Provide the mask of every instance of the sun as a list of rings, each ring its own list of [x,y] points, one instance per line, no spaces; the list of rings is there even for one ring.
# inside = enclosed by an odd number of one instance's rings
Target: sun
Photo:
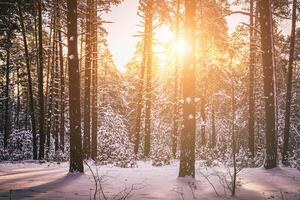
[[[156,42],[155,42],[153,46],[153,50],[156,56],[160,70],[165,70],[167,66],[170,66],[170,62],[172,62],[175,60],[180,61],[186,53],[187,49],[187,44],[184,38],[180,34],[177,38],[176,35],[171,29],[169,26],[161,26],[155,30],[154,37]]]
[[[175,42],[174,47],[173,47],[177,55],[184,55],[186,52],[186,43],[184,39],[182,38],[180,38],[176,41]]]
[[[159,27],[155,32],[155,39],[160,43],[161,43],[165,44],[170,42],[175,36],[175,35],[170,29],[168,26],[161,26],[163,27]]]
[[[185,40],[182,36],[178,36],[180,37],[176,39],[176,34],[167,26],[162,26],[155,31],[155,38],[160,45],[172,44],[171,45],[172,50],[175,54],[176,55],[182,55],[186,53],[187,46]],[[161,49],[160,47],[156,47],[155,50],[157,50],[161,51]]]

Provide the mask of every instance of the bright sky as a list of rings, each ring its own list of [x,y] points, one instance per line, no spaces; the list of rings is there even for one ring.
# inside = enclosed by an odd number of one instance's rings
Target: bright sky
[[[137,27],[139,21],[139,17],[137,16],[138,6],[138,0],[123,0],[125,1],[118,6],[111,9],[113,10],[110,13],[103,16],[104,20],[115,22],[110,24],[106,24],[105,26],[109,32],[108,39],[109,46],[113,55],[114,60],[117,67],[121,72],[126,70],[125,66],[130,60],[135,50],[135,46],[139,38],[133,37],[141,28]]]
[[[123,0],[125,1],[118,6],[111,9],[113,10],[110,13],[103,16],[105,20],[115,22],[110,24],[106,24],[105,26],[109,32],[108,39],[109,46],[113,55],[114,60],[118,69],[122,72],[126,70],[125,66],[130,60],[135,50],[135,46],[139,38],[134,37],[132,36],[136,34],[142,29],[138,26],[140,18],[137,16],[138,6],[138,0]],[[241,21],[247,22],[249,17],[240,15],[233,15],[227,18],[228,26],[231,33]],[[240,10],[240,7],[232,7],[231,10]]]

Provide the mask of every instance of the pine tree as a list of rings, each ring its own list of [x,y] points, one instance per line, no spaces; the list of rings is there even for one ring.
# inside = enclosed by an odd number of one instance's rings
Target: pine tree
[[[148,157],[150,153],[151,143],[151,118],[152,98],[152,66],[152,47],[153,27],[153,17],[154,1],[152,0],[148,0],[146,8],[146,17],[148,21],[148,32],[145,33],[148,38],[146,39],[148,40],[146,52],[145,53],[147,57],[146,62],[146,90],[145,109],[145,134],[144,153],[144,157]]]
[[[32,134],[33,154],[33,158],[34,160],[37,159],[37,145],[36,126],[35,115],[33,90],[32,85],[31,68],[30,64],[28,48],[27,41],[25,26],[24,27],[23,13],[20,1],[17,2],[17,3],[21,28],[24,45],[25,56],[27,73],[28,81],[29,98],[30,112],[31,118]]]
[[[183,71],[183,101],[184,99],[183,108],[183,128],[181,133],[180,166],[179,173],[179,177],[183,177],[188,176],[195,177],[195,122],[196,124],[195,117],[195,61],[194,54],[195,48],[194,44],[196,23],[195,19],[196,9],[196,0],[185,0],[185,28],[186,33],[185,37],[187,41],[188,47],[188,51],[185,56],[184,68]]]
[[[178,91],[179,91],[178,69],[179,67],[179,53],[177,49],[176,51],[175,65],[174,76],[174,101],[173,99],[174,107],[173,126],[172,137],[172,150],[173,156],[175,159],[177,151],[178,136],[179,116],[179,104],[178,100],[180,95]],[[178,44],[179,39],[180,23],[180,14],[181,0],[176,0],[176,13],[175,32],[175,40]]]
[[[282,160],[283,164],[287,164],[289,148],[290,127],[291,110],[292,98],[292,89],[293,69],[294,62],[295,46],[296,29],[297,13],[297,0],[293,0],[292,23],[291,33],[290,42],[289,63],[288,68],[288,73],[286,95],[286,102],[285,119],[283,149],[282,156]]]
[[[92,125],[91,129],[92,133],[92,158],[95,160],[97,156],[97,141],[98,117],[98,113],[97,108],[98,110],[97,99],[98,98],[97,91],[97,87],[98,61],[98,20],[99,22],[97,15],[97,1],[95,0],[93,2],[92,20],[93,18],[92,29],[92,34],[91,32],[92,38],[92,56],[93,54],[92,61],[92,87],[91,106],[92,110],[91,115]]]
[[[85,70],[84,79],[84,130],[83,149],[84,155],[87,159],[90,155],[90,147],[91,123],[90,119],[91,109],[90,107],[91,103],[90,99],[91,95],[91,89],[90,91],[91,81],[91,59],[93,55],[91,49],[92,49],[91,40],[92,35],[91,34],[91,25],[93,21],[92,16],[92,11],[93,9],[91,0],[87,0],[86,21],[86,31],[85,36],[86,34],[85,45],[85,67],[84,72]]]
[[[263,65],[264,85],[265,104],[266,140],[266,157],[264,166],[267,170],[273,168],[277,166],[277,138],[275,126],[275,89],[274,85],[275,79],[274,74],[275,62],[274,64],[273,45],[273,40],[272,17],[271,4],[270,0],[263,0],[265,1],[260,1],[259,6],[260,19],[261,35],[261,45]]]
[[[255,118],[254,120],[255,106],[254,87],[254,73],[255,57],[254,30],[254,1],[250,0],[250,50],[249,69],[249,113],[248,130],[249,128],[248,137],[249,137],[248,142],[249,149],[252,155],[253,157],[254,155],[254,147],[255,139],[254,134]]]
[[[45,116],[44,115],[44,99],[43,80],[43,48],[42,19],[42,0],[39,0],[37,5],[38,9],[38,37],[39,59],[38,78],[38,87],[39,107],[39,135],[40,139],[39,148],[39,159],[44,159],[45,140],[44,125]]]
[[[80,101],[80,89],[79,66],[77,42],[78,35],[77,30],[77,0],[67,0],[67,21],[68,21],[67,25],[68,33],[67,31],[68,39],[68,54],[69,76],[69,94],[70,116],[70,167],[69,172],[83,172],[83,163],[81,131],[81,124]]]

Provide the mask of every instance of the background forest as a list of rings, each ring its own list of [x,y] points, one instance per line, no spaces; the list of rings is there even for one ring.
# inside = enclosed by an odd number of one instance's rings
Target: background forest
[[[108,33],[104,25],[111,22],[104,20],[102,15],[123,1],[77,0],[77,20],[67,12],[72,3],[66,1],[52,0],[31,1],[27,0],[0,0],[0,160],[41,160],[62,162],[67,161],[73,156],[75,165],[72,169],[82,171],[77,165],[81,158],[92,159],[100,165],[105,164],[126,167],[135,167],[137,160],[151,160],[154,166],[169,165],[172,159],[180,158],[181,163],[188,162],[187,166],[180,168],[180,176],[195,175],[189,167],[196,160],[202,160],[205,166],[226,165],[240,168],[265,166],[267,168],[272,168],[282,162],[284,165],[300,169],[300,29],[296,26],[300,9],[299,2],[286,0],[268,1],[244,0],[233,1],[219,0],[194,1],[172,0],[139,0],[140,31],[133,36],[139,38],[134,55],[126,66],[126,71],[120,72],[116,66],[107,41]],[[244,15],[249,17],[249,22],[240,24],[235,30],[229,32],[226,17],[232,15]],[[72,41],[78,41],[78,70],[73,63],[77,58],[75,54],[70,54]],[[75,19],[78,37],[69,34]],[[292,27],[291,31],[282,29],[282,24],[288,24]],[[237,5],[240,11],[231,11],[232,5]],[[72,99],[74,93],[80,95],[80,99]],[[271,21],[268,17],[271,11],[263,8],[272,9]],[[75,121],[69,123],[72,116]],[[188,124],[190,119],[195,124]],[[71,131],[78,130],[80,134]]]

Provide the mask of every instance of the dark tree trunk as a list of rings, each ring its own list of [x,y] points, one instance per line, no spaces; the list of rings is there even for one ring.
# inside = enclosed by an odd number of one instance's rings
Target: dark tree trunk
[[[97,1],[95,0],[93,2],[93,14],[92,19],[93,17],[92,32],[92,48],[93,52],[92,53],[93,57],[92,70],[92,94],[91,98],[92,104],[92,111],[91,115],[92,121],[92,159],[96,160],[97,154],[97,123],[98,115],[97,108],[98,110],[97,103],[97,82],[98,62],[98,40],[97,33],[98,27],[97,6]]]
[[[53,132],[54,142],[55,152],[57,152],[59,148],[59,119],[60,115],[59,108],[59,99],[60,95],[59,92],[59,59],[58,42],[58,34],[56,30],[55,39],[55,54],[54,73],[54,78],[53,76],[54,83],[53,85],[54,89],[54,109],[53,113],[54,115]],[[57,6],[59,5],[56,5],[55,12],[56,15],[58,8]],[[57,29],[57,27],[54,28]]]
[[[54,49],[54,37],[53,37],[55,30],[55,15],[51,14],[50,27],[49,35],[48,48],[49,46],[50,47],[52,43],[52,51],[49,49],[47,53],[47,61],[46,76],[46,80],[45,97],[44,109],[45,115],[45,119],[46,117],[45,124],[45,128],[47,125],[47,119],[49,119],[48,114],[47,116],[48,109],[49,99],[50,77],[51,73],[50,72],[51,69],[50,68],[53,64],[51,65],[51,61],[53,63],[54,61],[54,53],[53,55]]]
[[[21,6],[19,0],[18,2],[18,6],[20,21],[22,32],[23,39],[25,51],[26,66],[27,72],[28,81],[29,101],[30,112],[31,120],[32,132],[33,138],[32,137],[33,146],[33,159],[36,160],[37,158],[37,147],[36,128],[35,115],[34,104],[34,100],[32,84],[31,71],[28,49],[27,43],[26,32],[23,19],[23,15]]]
[[[7,47],[6,54],[7,54],[6,65],[5,78],[6,76],[5,94],[5,112],[4,134],[4,149],[7,147],[8,143],[8,139],[10,135],[11,130],[10,117],[9,109],[9,105],[10,97],[9,99],[10,83],[10,47]]]
[[[296,30],[297,10],[297,0],[293,0],[293,6],[292,21],[292,25],[290,41],[290,50],[289,57],[288,74],[287,81],[286,106],[285,117],[284,138],[283,144],[282,159],[282,163],[284,164],[288,164],[288,157],[289,145],[290,129],[290,125],[292,96],[292,90],[293,70],[294,57],[295,45],[295,34]]]
[[[59,142],[60,140],[60,148],[62,152],[64,152],[64,148],[65,124],[65,113],[64,115],[65,109],[65,87],[64,68],[63,47],[62,44],[62,21],[60,18],[60,11],[58,8],[58,17],[60,22],[60,26],[58,31],[59,43],[59,55],[60,73],[60,135]]]
[[[172,149],[173,157],[176,158],[177,148],[178,135],[179,117],[179,112],[178,97],[179,99],[178,90],[178,72],[179,58],[178,49],[176,49],[175,72],[174,70],[174,110],[173,123],[172,142]],[[177,43],[179,39],[180,23],[180,0],[177,0],[176,5],[176,29],[176,41]]]
[[[149,28],[147,34],[146,32],[148,39],[148,47],[146,51],[147,58],[146,67],[147,76],[146,77],[146,84],[145,115],[145,134],[144,153],[144,157],[148,157],[150,153],[151,143],[151,118],[152,98],[152,38],[153,26],[152,28],[153,22],[153,0],[148,1],[147,9],[146,13],[147,11],[146,17],[149,18],[148,24]]]
[[[271,6],[270,0],[261,0],[259,5],[260,13],[261,38],[261,45],[263,65],[264,85],[265,105],[266,135],[266,157],[264,166],[267,170],[273,168],[277,166],[277,141],[275,127],[275,91],[274,84],[275,80],[274,73],[274,67],[273,44],[272,17]]]
[[[90,92],[91,84],[91,60],[92,54],[91,47],[92,49],[91,40],[91,23],[93,22],[92,17],[92,9],[93,9],[91,0],[87,0],[86,22],[86,30],[85,51],[85,64],[84,85],[84,131],[83,148],[83,152],[85,157],[88,158],[90,157],[90,148],[91,138],[90,139],[91,131],[91,107],[90,109],[91,102],[90,97],[91,99],[91,90]]]
[[[44,101],[43,82],[43,49],[42,22],[42,5],[41,1],[43,0],[39,0],[38,3],[38,28],[39,48],[39,59],[38,78],[38,86],[39,106],[39,136],[40,138],[39,159],[44,159],[45,136],[44,129]]]
[[[69,95],[70,117],[70,167],[69,172],[83,172],[83,158],[82,151],[81,124],[80,101],[80,82],[79,65],[77,43],[78,36],[77,29],[77,0],[67,0],[67,25],[68,47],[69,81]]]
[[[21,110],[20,103],[20,69],[18,66],[16,70],[17,76],[17,98],[16,113],[16,125],[17,129],[18,129],[22,128],[20,126],[20,108]]]
[[[235,132],[235,127],[236,111],[235,104],[236,106],[235,97],[235,93],[234,76],[234,72],[232,69],[232,72],[231,77],[232,75],[231,82],[231,104],[232,120],[232,131],[231,129],[232,135],[232,150],[233,168],[233,173],[232,187],[231,195],[234,196],[236,191],[236,179],[237,173],[236,158],[237,146],[236,141],[237,143],[237,138]]]
[[[56,48],[56,19],[55,10],[54,8],[53,19],[53,24],[52,45],[52,49],[51,54],[50,54],[52,58],[47,71],[47,77],[50,76],[50,79],[47,78],[46,101],[45,107],[46,113],[46,124],[45,122],[46,128],[46,157],[48,158],[50,150],[51,140],[51,132],[54,137],[55,133],[55,111],[55,100],[56,96],[55,92],[56,88],[55,89],[56,63],[56,52],[55,54]]]
[[[248,144],[249,150],[252,156],[254,156],[254,145],[255,141],[254,132],[254,122],[255,106],[254,87],[254,73],[255,61],[254,32],[254,0],[250,0],[250,50],[249,69],[249,109],[248,134]]]
[[[140,144],[141,122],[142,115],[143,101],[145,72],[145,67],[147,60],[147,52],[149,40],[147,32],[148,34],[149,30],[149,20],[146,16],[145,20],[144,37],[143,57],[141,65],[141,73],[139,79],[137,88],[138,88],[137,100],[136,119],[135,129],[134,142],[134,150],[135,154],[138,154],[138,152]]]
[[[211,117],[212,123],[211,121],[212,127],[211,143],[211,145],[209,146],[214,147],[216,146],[216,130],[215,115],[215,101],[213,97],[212,96],[211,109]]]
[[[195,30],[196,0],[185,0],[185,20],[186,34],[187,44],[189,44],[189,49],[190,51],[186,53],[185,57],[185,61],[183,71],[183,101],[184,99],[183,108],[183,128],[181,134],[181,143],[180,162],[179,177],[183,177],[188,176],[195,177],[195,123],[196,125],[195,116],[195,86],[196,88],[195,79],[195,59],[194,55],[195,47],[194,45],[195,41]]]
[[[200,109],[202,121],[201,122],[201,142],[200,140],[201,145],[205,146],[206,144],[206,115],[205,111],[206,101],[205,93],[206,94],[205,90],[206,84],[205,84],[203,92],[204,94],[202,95],[201,102],[201,107]]]

